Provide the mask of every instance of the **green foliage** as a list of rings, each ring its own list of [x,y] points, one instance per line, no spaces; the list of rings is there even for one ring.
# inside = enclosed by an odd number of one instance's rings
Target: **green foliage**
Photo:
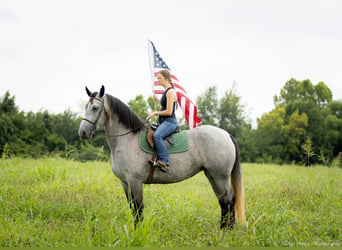
[[[297,162],[304,158],[298,150],[305,142],[306,137],[311,138],[312,144],[313,154],[311,158],[311,163],[322,163],[326,164],[334,159],[342,150],[341,116],[342,106],[342,101],[332,101],[332,92],[323,82],[319,82],[317,85],[313,85],[310,80],[297,81],[293,78],[286,82],[284,87],[280,90],[280,95],[274,97],[276,108],[280,107],[284,107],[286,111],[283,115],[284,122],[289,121],[294,114],[297,118],[297,122],[290,127],[296,129],[287,137],[287,133],[279,133],[275,136],[281,137],[288,146],[284,151],[284,146],[280,148],[287,157],[280,157],[286,162],[296,161]],[[266,139],[260,135],[258,138],[263,147],[260,148],[260,152],[265,150],[270,143],[265,143],[265,140],[279,140],[272,134]],[[274,124],[279,130],[283,132],[281,124]],[[264,117],[257,122],[263,123],[269,117]],[[260,127],[260,134],[265,134],[264,128]],[[275,150],[272,150],[271,156],[275,156]],[[278,142],[278,150],[280,144]]]
[[[73,153],[71,156],[71,158],[81,161],[95,161],[93,160],[102,161],[108,161],[109,159],[109,153],[105,152],[104,147],[105,146],[99,146],[97,147],[91,144],[87,141],[84,141],[86,142],[81,144],[81,151],[80,149],[79,153]]]
[[[299,81],[293,78],[286,82],[279,95],[274,97],[275,108],[257,119],[257,128],[253,130],[245,110],[246,106],[241,103],[241,98],[237,93],[237,87],[235,83],[218,98],[216,86],[209,87],[202,95],[198,96],[196,101],[198,114],[202,118],[202,123],[217,126],[227,131],[236,138],[240,149],[242,161],[247,162],[273,163],[282,164],[291,163],[308,164],[308,156],[303,148],[309,137],[311,141],[312,155],[309,156],[309,164],[323,164],[327,166],[338,165],[336,160],[342,152],[342,100],[332,100],[332,92],[324,82],[320,82],[315,85],[308,80]],[[15,98],[7,91],[0,101],[0,157],[6,158],[15,156],[32,157],[36,158],[52,154],[83,161],[99,159],[108,160],[110,153],[105,137],[97,135],[88,142],[83,142],[79,139],[78,130],[81,118],[69,110],[57,115],[44,111],[36,113],[30,112],[19,112],[15,104]],[[160,109],[160,105],[155,103],[152,97],[145,99],[141,94],[128,102],[129,107],[144,121],[149,111]],[[184,118],[179,118],[179,124],[183,130],[188,128]],[[152,118],[151,122],[156,122],[156,118]]]
[[[253,162],[257,153],[256,143],[254,139],[255,133],[251,128],[251,124],[247,121],[248,119],[245,110],[245,106],[241,103],[241,99],[237,92],[237,85],[234,83],[230,90],[225,91],[224,96],[219,100],[217,96],[217,91],[215,86],[208,88],[203,95],[199,96],[196,101],[198,115],[201,117],[203,125],[211,125],[219,127],[225,130],[235,137],[238,143],[240,149],[242,161],[249,162]]]
[[[16,114],[18,111],[18,109],[15,104],[15,98],[14,96],[10,97],[10,95],[9,91],[7,91],[2,99],[1,97],[0,100],[0,114]]]
[[[245,190],[247,226],[238,225],[232,230],[220,230],[220,209],[216,197],[203,173],[183,182],[170,185],[144,185],[144,220],[135,230],[133,218],[119,179],[114,176],[108,163],[92,161],[84,163],[58,158],[43,158],[39,160],[16,158],[0,160],[0,247],[221,247],[307,247],[327,246],[342,247],[341,209],[342,169],[316,166],[311,168],[288,165],[279,166],[260,164],[242,164]]]
[[[134,100],[130,100],[128,103],[129,106],[132,110],[135,113],[141,118],[144,120],[147,116],[147,106],[148,104],[144,99],[143,95],[138,95]]]
[[[245,108],[243,104],[241,104],[241,97],[237,95],[237,87],[234,83],[230,90],[225,91],[224,96],[220,100],[220,104],[218,109],[219,119],[219,127],[225,130],[230,132],[231,134],[237,138],[241,135],[242,129],[245,127],[250,127],[250,124],[246,123],[247,118],[245,112]]]
[[[207,89],[204,94],[198,97],[196,101],[198,115],[201,117],[202,123],[203,124],[217,126],[219,121],[219,114],[218,110],[219,106],[219,102],[218,100],[216,86],[212,86]]]
[[[336,158],[332,161],[331,166],[332,167],[338,167],[342,168],[342,152],[340,152]]]
[[[300,100],[323,107],[327,105],[328,103],[332,101],[332,92],[323,82],[319,82],[317,85],[313,85],[309,79],[301,81],[297,81],[297,80],[293,78],[286,82],[283,88],[281,89],[279,98],[277,95],[274,101],[280,104],[286,105],[299,99]]]
[[[51,154],[56,154],[65,157],[70,157],[81,160],[90,159],[102,159],[107,160],[109,156],[101,157],[98,156],[98,152],[102,150],[104,155],[109,155],[108,147],[102,145],[108,145],[103,137],[98,137],[84,146],[81,141],[78,135],[78,130],[81,118],[69,110],[57,115],[51,114],[46,111],[34,113],[30,112],[26,113],[22,112],[18,112],[18,108],[15,105],[15,96],[11,97],[8,91],[5,95],[0,102],[0,157],[11,157],[15,156],[30,157],[36,158]],[[89,156],[89,144],[93,146],[93,150],[96,152],[94,157]],[[86,153],[81,151],[86,151]]]
[[[160,110],[160,104],[155,102],[151,96],[147,98],[147,100],[146,102],[143,95],[137,95],[136,98],[129,101],[128,104],[131,110],[135,113],[144,121],[145,121],[148,114],[148,112],[150,112],[154,110]],[[154,117],[149,121],[152,122],[157,122],[157,118],[155,117]]]
[[[299,115],[298,111],[287,117],[285,107],[280,105],[269,113],[263,115],[261,119],[258,119],[257,140],[259,149],[265,154],[272,156],[271,161],[278,158],[278,163],[297,161],[301,159],[300,157],[299,159],[301,148],[300,148],[306,132],[306,128],[308,124],[308,119],[305,113]]]
[[[310,166],[310,161],[311,157],[315,155],[313,151],[312,144],[312,142],[310,138],[307,138],[305,142],[302,146],[303,151],[306,159],[305,158],[305,162],[304,160],[306,166]]]

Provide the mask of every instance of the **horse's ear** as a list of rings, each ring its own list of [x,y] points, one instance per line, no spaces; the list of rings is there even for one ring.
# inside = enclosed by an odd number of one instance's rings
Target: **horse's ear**
[[[85,88],[88,96],[91,97],[92,95],[92,94],[88,88],[86,86]]]
[[[100,96],[99,94],[100,98],[103,97],[103,96],[105,92],[105,88],[102,84],[102,86],[100,90]]]

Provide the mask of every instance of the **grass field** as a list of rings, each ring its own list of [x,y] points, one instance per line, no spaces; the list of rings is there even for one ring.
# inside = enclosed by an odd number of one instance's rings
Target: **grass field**
[[[131,213],[119,181],[111,172],[109,163],[97,162],[83,163],[56,158],[36,159],[0,159],[0,246],[45,246],[169,246],[214,246],[218,247],[237,246],[341,246],[342,238],[342,169],[322,167],[309,167],[242,164],[246,198],[246,208],[247,226],[236,226],[232,231],[220,229],[220,211],[218,202],[205,176],[200,174],[185,182],[169,185],[144,185],[145,212],[145,220],[134,230]]]

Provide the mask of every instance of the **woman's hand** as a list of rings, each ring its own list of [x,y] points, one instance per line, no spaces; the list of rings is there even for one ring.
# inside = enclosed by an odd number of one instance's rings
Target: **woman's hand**
[[[154,101],[158,103],[160,102],[160,100],[155,93],[153,96]]]
[[[149,113],[148,114],[147,118],[148,120],[156,115],[156,112],[151,112]]]

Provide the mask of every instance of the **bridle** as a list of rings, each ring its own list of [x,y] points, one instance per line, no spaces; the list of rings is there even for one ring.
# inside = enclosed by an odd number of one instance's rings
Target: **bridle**
[[[94,97],[92,98],[100,102],[101,102],[101,107],[99,112],[95,120],[96,121],[92,121],[86,118],[82,118],[82,120],[89,122],[92,125],[91,130],[92,134],[95,134],[96,130],[97,123],[103,110],[104,110],[104,100],[96,97]]]
[[[147,123],[149,119],[145,120],[140,126],[127,132],[121,134],[113,135],[106,135],[105,132],[104,130],[96,130],[98,120],[99,120],[101,114],[104,109],[104,100],[96,97],[93,97],[93,99],[94,99],[101,102],[101,107],[96,119],[94,120],[96,121],[92,121],[86,118],[82,118],[82,120],[83,120],[90,123],[92,125],[91,130],[92,135],[96,134],[97,133],[101,133],[105,134],[106,136],[113,137],[118,137],[130,134],[131,133],[133,133],[142,127]]]

